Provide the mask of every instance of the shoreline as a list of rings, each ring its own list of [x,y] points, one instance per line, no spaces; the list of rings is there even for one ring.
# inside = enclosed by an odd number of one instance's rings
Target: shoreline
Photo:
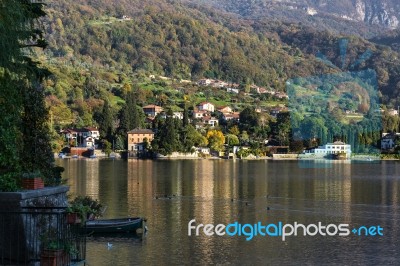
[[[313,158],[308,159],[300,158],[277,158],[269,157],[247,158],[232,158],[210,157],[206,158],[198,157],[199,158],[193,157],[176,157],[170,158],[172,157],[150,158],[140,158],[132,157],[124,159],[125,158],[117,157],[98,156],[94,158],[86,157],[81,156],[77,158],[70,156],[68,156],[61,158],[55,155],[55,159],[59,159],[62,160],[66,159],[71,160],[80,160],[84,159],[89,160],[103,159],[132,160],[132,159],[139,160],[161,160],[159,161],[166,160],[230,160],[237,161],[235,160],[242,161],[262,161],[260,160],[269,161],[328,161],[337,162],[341,161],[346,162],[352,161],[357,162],[367,162],[390,161],[400,161],[400,159],[392,158],[381,158],[370,160],[363,158],[355,158],[343,160],[323,159],[325,158],[317,159]]]

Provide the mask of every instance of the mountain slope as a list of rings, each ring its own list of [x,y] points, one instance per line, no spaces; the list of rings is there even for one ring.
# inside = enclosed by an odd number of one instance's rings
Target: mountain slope
[[[201,0],[202,3],[252,19],[269,18],[302,23],[306,25],[320,27],[338,32],[355,34],[356,33],[365,36],[377,35],[381,29],[393,29],[399,27],[400,15],[400,2],[396,0],[337,0],[333,1],[321,0],[214,0]]]
[[[49,47],[39,57],[55,75],[46,82],[47,101],[51,109],[53,121],[60,126],[71,124],[77,126],[92,125],[96,115],[101,111],[104,101],[110,101],[115,112],[120,108],[127,90],[136,85],[141,89],[140,104],[154,103],[161,98],[168,103],[168,97],[179,92],[182,99],[182,85],[178,83],[170,87],[162,82],[149,88],[145,83],[152,76],[162,75],[179,80],[186,79],[196,80],[205,77],[220,79],[245,85],[257,84],[278,91],[284,91],[288,78],[303,77],[344,71],[338,67],[326,65],[315,57],[320,51],[336,65],[342,65],[338,43],[343,36],[332,32],[321,31],[321,27],[311,27],[304,24],[298,24],[266,19],[246,19],[191,2],[152,0],[146,2],[123,0],[94,0],[58,1],[52,0],[48,6],[48,16],[45,22]],[[396,106],[400,98],[400,57],[398,53],[385,46],[380,47],[360,37],[349,37],[349,47],[346,65],[350,65],[369,48],[374,56],[353,70],[369,68],[376,70],[383,103]],[[192,87],[187,91],[193,93]]]
[[[248,82],[262,85],[273,84],[278,79],[283,85],[285,80],[291,76],[298,75],[302,73],[309,74],[326,69],[314,58],[303,55],[291,47],[251,31],[234,32],[223,26],[208,19],[206,15],[201,13],[197,10],[177,4],[172,5],[162,1],[158,2],[158,6],[150,5],[143,9],[134,9],[132,3],[125,7],[126,2],[120,1],[113,1],[123,3],[114,7],[100,4],[88,6],[84,5],[85,1],[77,1],[68,4],[54,2],[51,6],[48,27],[49,34],[48,38],[50,45],[49,49],[50,55],[66,58],[76,58],[92,63],[111,66],[125,71],[129,70],[134,72],[139,70],[146,71],[150,74],[157,74],[186,79],[197,79],[205,76],[237,82]],[[125,15],[128,19],[119,19]],[[61,10],[68,10],[64,14]]]

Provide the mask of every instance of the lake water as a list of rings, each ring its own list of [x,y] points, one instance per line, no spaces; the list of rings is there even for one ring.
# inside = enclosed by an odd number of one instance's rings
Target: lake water
[[[149,231],[144,239],[89,239],[87,249],[87,265],[187,265],[191,264],[246,265],[294,265],[313,264],[358,265],[362,264],[381,265],[400,265],[399,239],[400,233],[400,164],[395,162],[381,162],[377,164],[355,164],[336,162],[329,168],[300,168],[297,161],[183,160],[168,161],[64,159],[56,162],[64,167],[71,194],[93,196],[108,206],[105,217],[112,218],[131,216],[146,217]],[[283,241],[280,237],[258,236],[247,242],[245,236],[188,236],[188,222],[195,218],[198,224],[229,224],[237,221],[243,224],[268,223],[286,223],[319,224],[350,224],[350,229],[366,226],[382,226],[384,236],[357,236],[352,233],[348,236],[292,236]],[[111,249],[106,248],[108,241],[114,245]]]

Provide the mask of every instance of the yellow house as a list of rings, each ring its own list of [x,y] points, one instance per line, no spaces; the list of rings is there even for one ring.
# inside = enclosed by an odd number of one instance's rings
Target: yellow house
[[[148,129],[135,129],[133,130],[132,130],[127,133],[128,141],[128,150],[131,151],[142,151],[143,149],[144,140],[147,139],[147,141],[150,145],[150,143],[154,138],[154,133],[152,130]]]

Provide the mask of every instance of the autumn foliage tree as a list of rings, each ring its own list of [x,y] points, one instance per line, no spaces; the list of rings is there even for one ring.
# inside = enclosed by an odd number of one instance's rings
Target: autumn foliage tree
[[[208,141],[208,145],[212,150],[221,151],[223,150],[225,141],[225,137],[222,131],[212,129],[214,130],[209,130],[206,135],[206,137]]]

